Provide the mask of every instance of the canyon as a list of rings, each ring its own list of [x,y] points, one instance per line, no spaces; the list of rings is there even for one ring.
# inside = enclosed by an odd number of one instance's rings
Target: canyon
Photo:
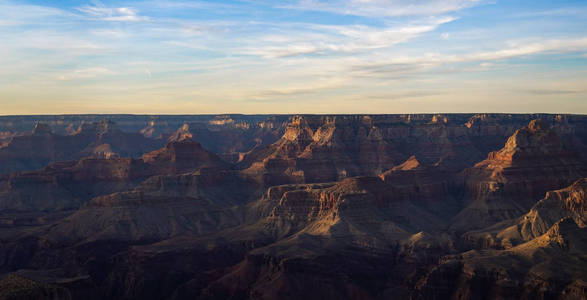
[[[15,299],[357,299],[582,299],[587,298],[587,116],[543,114],[408,114],[400,115],[211,115],[165,116],[115,115],[0,116],[0,299]]]

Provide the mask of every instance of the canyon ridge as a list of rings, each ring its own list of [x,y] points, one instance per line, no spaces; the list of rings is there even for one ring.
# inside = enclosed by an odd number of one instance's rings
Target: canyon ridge
[[[405,114],[395,115],[115,115],[0,116],[0,299],[420,299],[586,299],[587,291],[587,116],[552,114]]]

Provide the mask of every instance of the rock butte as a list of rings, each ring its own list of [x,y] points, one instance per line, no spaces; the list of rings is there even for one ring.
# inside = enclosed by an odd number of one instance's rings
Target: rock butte
[[[584,299],[587,295],[587,243],[585,206],[587,187],[587,117],[576,115],[449,114],[420,115],[338,115],[258,116],[236,115],[206,116],[46,116],[0,117],[0,298],[111,299],[450,299],[493,298],[514,299]]]

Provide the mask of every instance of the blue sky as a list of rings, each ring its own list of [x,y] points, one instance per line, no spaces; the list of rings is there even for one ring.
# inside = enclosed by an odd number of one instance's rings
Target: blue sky
[[[387,113],[448,112],[522,112],[587,113],[587,1],[380,0],[192,1],[167,0],[159,1],[0,1],[0,114],[115,113],[183,114],[214,113]]]

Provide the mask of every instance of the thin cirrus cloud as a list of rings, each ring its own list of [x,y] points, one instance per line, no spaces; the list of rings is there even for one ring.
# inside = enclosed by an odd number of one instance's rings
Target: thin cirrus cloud
[[[94,67],[92,68],[79,69],[57,76],[57,80],[64,80],[83,79],[94,78],[98,76],[107,75],[111,75],[115,73],[107,68],[99,67]]]
[[[75,8],[86,16],[93,19],[98,20],[108,21],[125,22],[138,22],[147,21],[150,19],[145,16],[140,16],[138,9],[131,7],[109,7],[105,6],[102,2],[98,1],[93,1],[93,5],[85,5]]]
[[[579,38],[577,39],[559,39],[545,40],[523,44],[519,42],[512,42],[513,45],[505,48],[492,51],[475,53],[470,53],[463,55],[446,55],[434,53],[429,53],[423,56],[403,57],[388,59],[379,58],[376,62],[366,62],[352,66],[352,70],[369,72],[374,73],[383,73],[387,70],[391,72],[395,72],[403,70],[411,70],[419,66],[436,66],[444,64],[474,62],[481,62],[482,67],[494,66],[487,61],[496,61],[523,56],[526,56],[549,53],[561,53],[583,51],[587,50],[587,38]]]
[[[71,16],[72,14],[57,8],[17,3],[0,1],[0,14],[3,18],[0,18],[0,27],[12,27],[24,25],[34,22],[41,24],[48,21],[54,20],[58,18]]]
[[[439,19],[430,19],[411,24],[403,24],[399,26],[389,26],[382,28],[360,25],[334,26],[316,25],[312,26],[302,25],[297,27],[305,27],[312,32],[300,31],[261,36],[254,40],[254,44],[245,49],[244,53],[262,56],[266,58],[279,58],[303,55],[323,55],[331,53],[344,53],[351,54],[376,49],[389,48],[417,37],[425,33],[433,31],[440,25],[454,21],[454,17],[444,17]]]
[[[289,3],[279,4],[279,8],[315,11],[321,11],[339,14],[351,15],[385,17],[410,16],[424,16],[444,14],[461,10],[479,4],[480,0],[426,0],[404,1],[374,0],[303,0],[299,1],[285,1]]]
[[[226,112],[260,113],[281,112],[322,112],[331,107],[340,112],[408,112],[427,111],[498,110],[500,104],[513,107],[504,111],[571,109],[575,112],[587,111],[582,84],[587,80],[587,31],[587,21],[575,12],[587,10],[587,5],[577,1],[571,7],[549,1],[500,1],[446,0],[442,1],[334,0],[267,1],[263,0],[224,1],[90,1],[67,4],[40,5],[35,2],[0,0],[0,37],[4,41],[0,51],[0,97],[0,110],[4,104],[18,98],[22,112],[59,113],[59,105],[50,105],[54,98],[82,102],[68,105],[82,114],[85,100],[89,111],[100,112],[101,105],[110,112],[122,101],[126,102],[120,113],[185,113],[187,108],[206,110],[193,112],[219,113]],[[10,104],[11,113],[19,113],[18,105]],[[556,101],[567,104],[556,107],[547,101]]]
[[[532,94],[540,96],[543,95],[556,95],[575,94],[587,94],[587,90],[586,89],[580,90],[575,90],[555,89],[532,89],[528,90],[520,90],[517,92]]]

